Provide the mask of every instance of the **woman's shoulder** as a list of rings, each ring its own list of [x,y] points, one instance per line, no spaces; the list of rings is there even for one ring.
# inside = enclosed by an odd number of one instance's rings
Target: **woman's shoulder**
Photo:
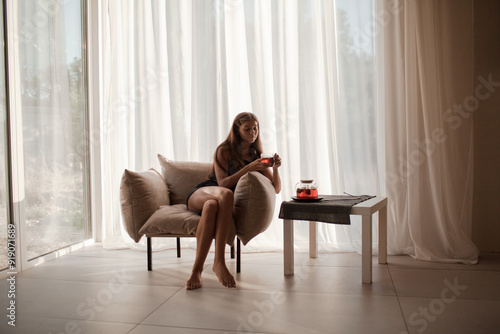
[[[216,154],[219,159],[230,160],[231,158],[231,148],[222,144],[217,148],[216,153]]]
[[[217,163],[221,168],[226,169],[228,165],[229,162],[235,158],[232,155],[230,147],[226,147],[220,146],[217,148],[216,155],[216,160],[213,162],[217,162]]]

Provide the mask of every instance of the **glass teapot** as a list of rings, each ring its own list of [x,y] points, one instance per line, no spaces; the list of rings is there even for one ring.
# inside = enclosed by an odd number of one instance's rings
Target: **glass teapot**
[[[315,180],[301,180],[295,185],[297,198],[302,199],[316,199],[318,196],[318,184],[313,181]]]

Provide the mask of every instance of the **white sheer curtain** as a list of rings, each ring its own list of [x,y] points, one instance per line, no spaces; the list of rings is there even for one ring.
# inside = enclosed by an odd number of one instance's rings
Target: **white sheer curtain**
[[[135,246],[122,229],[119,206],[119,182],[124,169],[141,170],[159,166],[155,156],[160,153],[174,160],[210,161],[214,150],[227,134],[233,117],[241,111],[252,111],[260,117],[262,139],[266,152],[279,152],[283,159],[282,169],[283,190],[276,203],[291,197],[296,182],[302,178],[314,178],[320,185],[320,193],[343,193],[389,195],[389,252],[408,254],[424,260],[473,263],[477,260],[477,249],[469,240],[471,219],[472,136],[470,120],[464,119],[459,128],[451,125],[448,110],[472,94],[473,82],[472,45],[473,41],[472,0],[448,1],[378,1],[379,8],[373,8],[374,2],[367,0],[347,1],[295,0],[129,1],[103,0],[105,108],[103,112],[103,161],[105,200],[104,243],[106,247]],[[354,218],[350,227],[319,224],[319,244],[322,251],[360,251],[360,222]],[[282,223],[277,218],[268,230],[250,242],[243,250],[260,251],[282,249]],[[304,251],[307,246],[307,223],[297,223],[296,246]],[[173,247],[173,241],[156,240],[155,248]]]
[[[159,152],[173,160],[211,161],[215,147],[227,136],[233,116],[242,111],[251,111],[259,116],[265,152],[279,152],[283,159],[282,169],[283,191],[277,199],[277,211],[282,198],[289,199],[294,190],[294,184],[302,178],[314,178],[320,185],[320,193],[380,194],[379,165],[383,161],[376,148],[383,145],[376,108],[373,33],[367,28],[374,11],[370,0],[346,1],[287,0],[139,1],[102,0],[104,64],[103,160],[105,202],[104,243],[106,247],[134,246],[122,228],[119,205],[119,181],[125,168],[137,171],[159,166],[156,156]],[[355,219],[350,227],[319,224],[320,250],[336,250],[351,251],[360,248],[360,222]],[[244,250],[273,250],[282,248],[282,223],[277,218],[267,231],[250,242]],[[297,246],[305,249],[307,237],[307,224],[299,224],[296,231]],[[157,240],[153,246],[173,246],[169,241]]]
[[[478,251],[470,239],[472,216],[473,139],[471,118],[466,117],[474,107],[473,49],[474,37],[472,0],[417,1],[383,1],[384,8],[379,23],[385,28],[380,36],[382,45],[380,49],[382,82],[379,86],[384,88],[383,97],[387,131],[386,144],[387,178],[387,192],[389,199],[389,245],[392,252],[410,254],[418,259],[443,262],[477,263]]]

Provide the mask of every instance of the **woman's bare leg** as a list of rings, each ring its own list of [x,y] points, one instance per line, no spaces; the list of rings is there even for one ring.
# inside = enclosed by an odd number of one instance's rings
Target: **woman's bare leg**
[[[225,189],[225,191],[220,198],[219,203],[219,209],[217,215],[215,235],[215,253],[213,269],[222,284],[227,287],[236,287],[236,283],[233,276],[232,276],[227,268],[225,261],[225,249],[226,245],[233,221],[232,213],[233,211],[233,194],[229,189]]]
[[[213,270],[222,284],[227,287],[235,287],[236,285],[234,278],[230,273],[225,264],[225,245],[233,223],[232,217],[233,199],[233,194],[229,189],[218,187],[204,187],[195,192],[189,200],[188,206],[190,210],[197,212],[201,212],[201,219],[196,231],[197,243],[196,257],[192,273],[186,284],[186,289],[196,289],[202,286],[201,281],[201,275],[205,261],[213,239],[215,238],[215,256]]]
[[[208,254],[215,232],[215,225],[218,208],[218,202],[213,199],[208,199],[203,205],[201,218],[197,228],[196,234],[197,244],[195,261],[193,266],[192,273],[186,284],[186,289],[190,290],[199,288],[202,286],[201,281],[201,276],[206,258]]]

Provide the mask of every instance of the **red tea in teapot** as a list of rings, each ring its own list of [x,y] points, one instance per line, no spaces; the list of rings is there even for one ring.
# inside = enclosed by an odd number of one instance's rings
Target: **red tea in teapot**
[[[297,189],[297,198],[304,199],[314,199],[318,197],[318,193],[317,188],[315,189]]]
[[[296,186],[296,190],[297,198],[300,199],[316,199],[318,196],[318,185],[312,180],[301,180]]]

